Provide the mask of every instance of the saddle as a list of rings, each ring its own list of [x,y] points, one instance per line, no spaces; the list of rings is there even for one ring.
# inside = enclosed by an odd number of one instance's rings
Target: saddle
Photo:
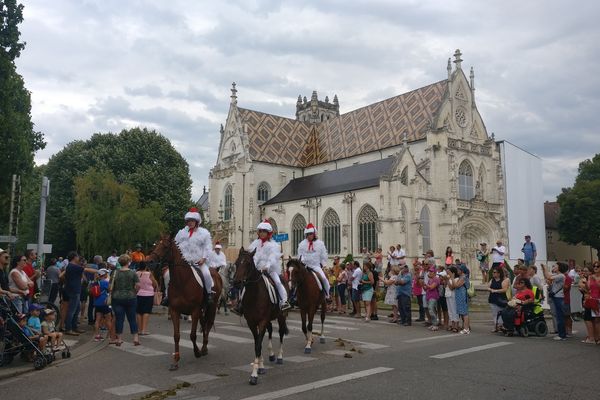
[[[326,297],[327,295],[327,293],[325,293],[324,285],[321,279],[320,275],[311,268],[307,266],[307,270],[311,272],[311,273],[314,277],[317,283],[319,289]]]
[[[265,272],[261,272],[261,276],[266,286],[270,301],[274,305],[278,305],[280,300],[281,300],[276,289],[273,281],[266,270]],[[241,290],[239,301],[241,302],[245,293],[245,287]]]

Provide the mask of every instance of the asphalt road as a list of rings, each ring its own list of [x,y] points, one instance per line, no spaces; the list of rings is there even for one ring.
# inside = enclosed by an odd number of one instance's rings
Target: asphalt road
[[[78,359],[76,350],[71,360],[52,365],[41,371],[32,372],[0,381],[0,399],[66,400],[71,399],[139,399],[153,394],[152,399],[303,399],[398,399],[460,398],[465,399],[598,399],[597,380],[595,376],[600,369],[600,346],[582,344],[583,323],[576,323],[577,336],[564,342],[555,342],[551,336],[544,338],[503,337],[489,333],[491,324],[485,320],[474,321],[472,335],[461,335],[444,332],[431,332],[415,322],[412,327],[403,327],[382,321],[366,323],[361,320],[334,316],[325,321],[326,344],[321,344],[316,340],[311,354],[303,354],[304,342],[297,312],[292,312],[289,317],[290,333],[284,344],[284,365],[266,362],[268,372],[260,377],[258,386],[249,386],[250,365],[253,360],[253,346],[250,332],[238,317],[218,315],[215,331],[211,332],[209,354],[199,359],[194,358],[188,336],[190,324],[182,320],[182,356],[179,371],[169,372],[170,355],[173,351],[171,322],[163,315],[154,315],[151,320],[151,336],[142,337],[142,346],[96,346],[94,351]],[[81,337],[80,341],[89,340],[88,335]],[[278,340],[274,340],[274,348],[278,349]]]

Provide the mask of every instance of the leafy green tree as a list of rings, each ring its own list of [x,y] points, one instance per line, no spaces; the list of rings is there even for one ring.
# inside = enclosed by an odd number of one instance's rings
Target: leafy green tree
[[[137,190],[129,185],[118,183],[115,177],[111,172],[89,169],[85,174],[75,179],[75,216],[74,221],[78,248],[88,257],[98,254],[109,254],[113,248],[123,250],[131,246],[132,238],[145,244],[152,243],[167,226],[162,220],[164,212],[159,204],[154,201],[148,202],[146,206],[141,206]]]
[[[63,253],[76,247],[74,178],[85,174],[91,168],[111,172],[119,184],[127,184],[138,192],[140,204],[147,208],[152,201],[160,205],[168,229],[173,232],[182,226],[182,217],[190,203],[191,193],[191,181],[188,164],[165,137],[153,130],[134,128],[115,134],[94,134],[88,141],[74,141],[52,157],[48,164],[46,174],[51,181],[51,189],[48,204],[47,229],[48,243],[53,243],[55,251]],[[130,236],[129,246],[144,239]]]
[[[33,159],[35,151],[45,148],[45,143],[42,134],[34,130],[34,126],[31,120],[31,104],[30,93],[25,87],[23,79],[16,71],[15,61],[25,47],[25,43],[19,41],[20,33],[18,26],[23,20],[23,5],[19,4],[14,0],[0,0],[0,142],[2,146],[2,157],[0,157],[0,211],[0,232],[6,232],[9,216],[10,193],[13,174],[19,174],[24,180],[32,172],[34,164]]]
[[[558,219],[558,229],[562,240],[570,244],[577,244],[582,243],[591,247],[597,251],[597,257],[600,257],[600,153],[591,160],[586,160],[580,163],[577,178],[573,187],[564,189],[558,197],[560,208]]]

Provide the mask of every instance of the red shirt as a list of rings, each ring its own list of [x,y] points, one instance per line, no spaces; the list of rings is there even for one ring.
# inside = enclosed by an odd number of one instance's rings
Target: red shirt
[[[23,270],[29,278],[33,280],[32,278],[35,274],[35,271],[31,263],[27,262],[23,268]],[[29,288],[28,296],[33,296],[34,292],[35,284],[35,280],[34,282],[34,287]]]
[[[515,298],[522,301],[530,300],[534,298],[534,294],[532,290],[527,288],[524,289],[516,293]]]

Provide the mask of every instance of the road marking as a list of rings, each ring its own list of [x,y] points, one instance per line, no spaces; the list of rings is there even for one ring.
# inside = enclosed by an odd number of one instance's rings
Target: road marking
[[[120,346],[115,346],[114,348],[119,350],[146,357],[153,356],[165,355],[169,353],[142,346],[135,346],[129,343],[124,343]]]
[[[344,382],[373,375],[391,371],[393,368],[380,367],[376,368],[370,369],[335,377],[313,382],[308,384],[300,385],[284,389],[249,397],[248,397],[241,400],[267,400],[276,399],[324,387],[338,384]]]
[[[126,396],[139,393],[152,391],[156,389],[151,387],[139,384],[132,384],[130,385],[122,386],[110,388],[108,389],[104,389],[104,391],[118,396]]]
[[[253,365],[251,364],[247,364],[245,365],[244,365],[236,367],[232,367],[231,369],[237,370],[245,372],[252,372],[253,370]],[[263,367],[266,369],[271,369],[271,367],[266,365]]]
[[[206,382],[212,380],[218,379],[218,377],[217,376],[201,373],[196,373],[198,374],[187,375],[175,377],[173,379],[193,384],[197,383]]]
[[[251,331],[247,327],[237,326],[222,326],[221,329],[225,329],[239,332],[244,333],[251,335]],[[277,338],[277,340],[279,336],[278,331],[278,326],[274,324],[273,331],[273,339]],[[296,336],[291,335],[287,335],[286,338],[293,338]],[[301,331],[301,327],[296,329]],[[292,330],[292,327],[287,327],[291,330]],[[265,337],[268,337],[267,333]],[[211,333],[212,337],[213,333]]]
[[[473,347],[446,353],[430,356],[430,358],[443,359],[470,353],[489,349],[493,348],[500,347],[513,344],[510,342],[498,342],[496,343],[492,343],[487,345],[477,346]]]
[[[446,334],[444,335],[434,336],[415,339],[407,340],[404,341],[404,343],[416,343],[426,341],[441,339],[451,338],[466,337],[466,335],[458,335],[454,334],[454,335],[450,334]]]
[[[293,326],[288,325],[288,329],[291,331],[295,331],[302,332],[302,331],[301,327]],[[279,328],[277,324],[275,324],[273,325],[274,331],[274,337],[276,336],[278,337],[278,332],[275,336],[276,331],[277,333]],[[291,335],[287,335],[286,338],[292,338],[296,336]],[[325,330],[325,331],[323,332],[328,334],[332,332]],[[316,333],[316,330],[315,332],[312,333]]]
[[[327,329],[343,330],[350,331],[355,331],[360,329],[355,327],[338,326],[326,323],[325,322],[324,327]],[[320,321],[313,321],[313,330],[315,330],[315,328],[320,329]],[[288,320],[287,323],[300,324],[301,326],[301,321],[293,320]]]
[[[287,357],[286,356],[285,361],[295,362],[293,363],[299,363],[311,361],[318,359],[313,357],[299,356],[292,356],[291,357]]]
[[[170,344],[175,344],[172,336],[163,335],[159,334],[150,334],[145,338],[153,339],[163,343]],[[180,339],[180,346],[186,348],[193,349],[193,344],[191,340],[185,339]],[[209,344],[206,346],[210,349],[214,349],[216,346]],[[201,346],[201,337],[199,337],[200,341],[199,346]]]
[[[245,344],[250,343],[254,343],[254,339],[245,338],[218,333],[212,331],[209,335],[209,341],[211,337],[212,338],[219,339],[221,340],[239,344],[241,343]],[[191,331],[182,331],[182,333],[188,333]],[[249,329],[248,332],[250,332]]]

